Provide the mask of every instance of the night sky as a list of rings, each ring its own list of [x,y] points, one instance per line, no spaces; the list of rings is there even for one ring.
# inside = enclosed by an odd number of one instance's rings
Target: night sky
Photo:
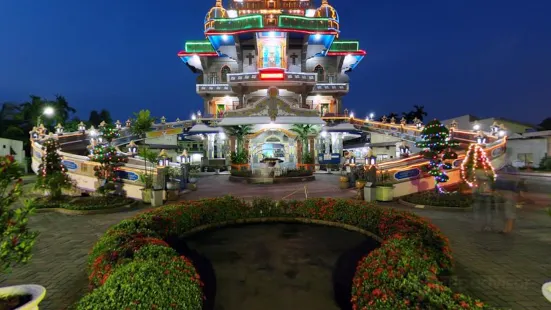
[[[409,111],[414,104],[424,105],[432,117],[444,118],[468,114],[506,117],[537,124],[551,113],[551,1],[547,0],[433,0],[330,0],[341,16],[341,39],[358,39],[368,55],[355,71],[351,73],[351,92],[345,99],[345,105],[360,117],[372,111],[379,115],[391,112]],[[202,100],[195,92],[195,76],[176,55],[187,39],[203,39],[203,17],[216,0],[79,0],[1,0],[0,8],[0,101],[25,101],[30,93],[51,98],[58,93],[64,95],[78,111],[78,116],[87,118],[90,110],[108,108],[115,119],[125,119],[137,110],[147,108],[158,117],[165,115],[168,119],[185,118],[202,107]]]

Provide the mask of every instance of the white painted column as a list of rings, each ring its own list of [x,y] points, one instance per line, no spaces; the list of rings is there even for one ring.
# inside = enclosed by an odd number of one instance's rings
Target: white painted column
[[[216,154],[218,158],[223,158],[224,156],[224,147],[225,139],[221,138],[224,136],[220,134],[218,134],[217,138],[216,136],[217,150],[217,154]]]
[[[325,148],[325,154],[330,154],[331,152],[331,135],[327,135],[324,140]]]
[[[338,138],[339,133],[330,133],[331,137],[332,147],[333,153],[339,153]]]
[[[207,134],[208,141],[207,148],[207,155],[208,159],[210,159],[214,158],[214,146],[216,134]]]

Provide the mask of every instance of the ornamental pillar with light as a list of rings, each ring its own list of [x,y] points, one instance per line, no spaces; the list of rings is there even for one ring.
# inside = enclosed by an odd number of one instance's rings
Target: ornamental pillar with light
[[[386,123],[388,119],[386,115],[382,115],[384,116],[381,118],[382,123]]]
[[[399,148],[401,158],[402,157],[409,157],[410,153],[410,149],[409,146],[407,146],[405,142],[402,142],[402,143]]]
[[[170,160],[167,153],[166,154],[166,150],[163,149],[159,154],[158,159],[158,165],[162,167],[165,167],[169,165],[170,164]]]
[[[59,135],[63,135],[64,131],[64,128],[61,123],[58,123],[55,128],[56,130],[56,134]]]
[[[129,155],[133,157],[138,153],[138,149],[137,146],[133,140],[127,145],[128,153],[131,154]]]
[[[400,121],[401,126],[403,127],[407,125],[407,121],[404,116],[403,118],[402,116],[402,119]]]
[[[29,133],[32,139],[38,139],[39,136],[38,129],[35,125]]]
[[[132,120],[130,118],[125,122],[125,126],[128,128],[130,128],[132,124]]]
[[[490,131],[493,136],[497,136],[499,132],[500,128],[498,124],[496,123],[498,122],[494,122],[490,127]]]
[[[95,144],[97,140],[96,140],[98,136],[98,132],[93,125],[89,128],[88,133],[89,137],[90,135],[90,142],[91,144]]]
[[[115,123],[115,126],[117,130],[121,130],[122,129],[122,125],[120,121],[118,119]]]
[[[190,163],[190,156],[188,154],[186,149],[184,149],[181,155],[178,156],[179,160],[181,164],[186,164]]]
[[[202,114],[201,111],[197,111],[197,118],[200,120],[202,118]]]
[[[81,121],[78,125],[78,131],[82,134],[84,134],[86,130],[86,125]]]
[[[349,112],[348,109],[345,108],[344,111],[344,116],[347,117],[349,116]]]
[[[104,128],[107,124],[105,121],[103,121],[99,124],[98,128],[100,129]]]
[[[486,144],[487,140],[486,136],[481,132],[480,131],[477,137],[476,137],[478,145],[479,144]]]
[[[414,120],[414,124],[417,129],[420,130],[422,129],[423,125],[422,121],[420,119],[416,118]]]
[[[161,124],[165,124],[166,122],[166,118],[167,117],[163,116],[160,118]]]
[[[395,117],[392,117],[390,120],[390,124],[394,124],[392,125],[396,124],[396,120]]]

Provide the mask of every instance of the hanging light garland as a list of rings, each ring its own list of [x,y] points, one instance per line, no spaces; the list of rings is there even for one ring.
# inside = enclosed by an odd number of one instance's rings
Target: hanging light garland
[[[476,174],[476,170],[483,170],[488,177],[491,181],[495,181],[497,177],[495,170],[490,161],[487,157],[486,153],[482,147],[478,144],[471,144],[463,161],[461,165],[460,170],[461,179],[471,187],[479,187],[480,180],[477,179]]]

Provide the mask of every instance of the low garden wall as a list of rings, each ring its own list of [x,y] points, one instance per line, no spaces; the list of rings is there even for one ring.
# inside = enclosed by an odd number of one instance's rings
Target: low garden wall
[[[461,294],[455,294],[439,280],[438,276],[450,271],[452,262],[448,241],[435,226],[412,213],[379,207],[360,201],[324,199],[284,202],[262,199],[248,203],[232,197],[219,198],[185,202],[148,211],[111,227],[92,249],[89,259],[89,278],[92,291],[76,304],[76,309],[124,309],[134,305],[138,308],[149,309],[202,309],[205,301],[200,276],[193,265],[192,261],[174,250],[177,246],[176,242],[183,242],[190,233],[223,225],[261,221],[295,221],[320,224],[325,224],[371,232],[381,245],[359,261],[353,281],[351,301],[353,309],[487,309],[486,305]]]

